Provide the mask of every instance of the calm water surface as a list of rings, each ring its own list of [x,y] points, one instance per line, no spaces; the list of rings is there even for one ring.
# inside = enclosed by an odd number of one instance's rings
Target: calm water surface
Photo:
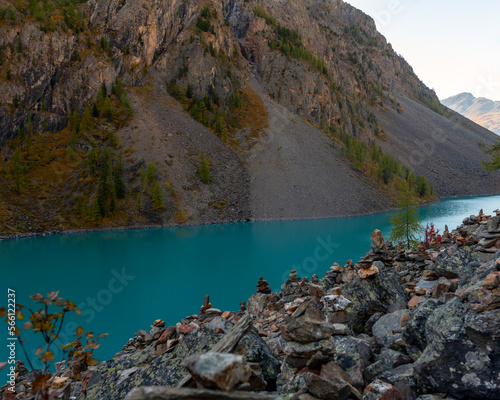
[[[259,275],[268,280],[273,291],[277,292],[291,269],[296,269],[300,276],[310,276],[315,273],[321,278],[335,260],[341,264],[351,257],[355,262],[369,250],[371,232],[378,227],[386,237],[389,233],[389,213],[357,217],[332,219],[241,223],[132,231],[67,234],[0,242],[0,268],[2,275],[2,288],[0,304],[7,304],[7,287],[15,289],[18,303],[34,306],[28,295],[60,290],[60,295],[74,301],[84,314],[71,320],[61,335],[70,341],[77,324],[97,333],[110,333],[96,353],[101,360],[111,358],[134,333],[143,328],[148,330],[153,320],[160,318],[173,325],[182,318],[198,312],[205,294],[209,294],[213,306],[225,310],[239,310],[239,301],[246,301],[255,290]],[[442,231],[446,223],[452,229],[459,225],[464,217],[477,213],[482,207],[487,214],[500,207],[500,196],[451,199],[419,209],[424,222],[433,222]],[[27,344],[31,353],[36,349],[34,338],[28,337]],[[5,345],[0,345],[0,362],[7,357]],[[7,330],[2,329],[5,333],[0,335],[0,340],[6,340]]]

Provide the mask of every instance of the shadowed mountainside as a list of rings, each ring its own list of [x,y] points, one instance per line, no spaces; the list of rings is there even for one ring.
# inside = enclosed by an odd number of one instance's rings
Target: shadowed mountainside
[[[437,197],[499,193],[498,173],[484,173],[479,161],[486,159],[478,143],[494,144],[496,136],[442,106],[434,93],[422,83],[407,64],[376,30],[373,19],[341,0],[248,1],[238,0],[210,1],[188,0],[148,3],[130,0],[59,1],[49,7],[40,2],[1,0],[0,5],[0,172],[5,183],[0,190],[1,232],[6,233],[113,226],[135,226],[234,221],[260,219],[330,217],[386,210],[393,206],[401,183],[406,180],[425,201]]]

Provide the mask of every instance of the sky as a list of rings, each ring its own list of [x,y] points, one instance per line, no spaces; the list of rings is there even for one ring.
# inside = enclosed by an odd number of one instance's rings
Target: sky
[[[500,101],[500,0],[345,0],[350,4],[363,11],[374,19],[378,29],[392,45],[395,51],[407,60],[421,80],[429,87],[435,90],[439,98],[443,99],[462,92],[469,92],[478,97],[485,97],[495,101]]]

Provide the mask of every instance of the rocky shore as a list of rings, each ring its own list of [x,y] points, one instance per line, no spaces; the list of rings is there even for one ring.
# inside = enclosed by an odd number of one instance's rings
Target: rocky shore
[[[324,277],[300,277],[293,270],[279,292],[273,292],[263,277],[259,279],[256,291],[237,313],[215,308],[206,295],[198,312],[169,327],[161,320],[154,321],[149,330],[140,330],[113,358],[85,372],[82,381],[74,381],[65,361],[57,364],[57,372],[51,376],[52,387],[59,399],[290,399],[303,400],[326,399],[415,399],[419,400],[460,399],[498,399],[500,385],[500,211],[493,216],[480,214],[465,219],[460,227],[431,238],[427,245],[408,251],[385,240],[380,231],[373,232],[371,249],[363,259],[341,265],[334,263]],[[36,371],[28,372],[19,362],[16,380],[17,395],[9,396],[2,387],[2,398],[30,399],[35,397],[30,391]]]

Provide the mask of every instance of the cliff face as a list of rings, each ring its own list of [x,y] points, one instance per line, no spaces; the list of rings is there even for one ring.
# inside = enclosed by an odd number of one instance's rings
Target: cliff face
[[[0,144],[6,179],[13,179],[13,153],[20,147],[25,176],[23,193],[1,192],[0,213],[21,230],[30,230],[30,224],[15,222],[19,203],[39,203],[25,194],[36,185],[35,172],[50,165],[29,157],[40,138],[47,138],[66,127],[69,113],[93,105],[103,84],[110,89],[118,77],[127,89],[134,117],[127,126],[117,125],[121,149],[127,149],[124,173],[129,195],[137,195],[139,165],[156,164],[157,176],[167,200],[167,211],[147,216],[147,223],[212,222],[253,218],[290,218],[334,216],[381,210],[390,207],[400,184],[405,179],[427,199],[431,194],[417,175],[425,176],[438,196],[491,193],[500,191],[495,174],[485,175],[479,163],[484,157],[476,142],[494,143],[494,135],[450,113],[376,30],[372,19],[344,2],[335,0],[315,1],[226,0],[222,1],[175,0],[154,2],[95,0],[79,3],[65,2],[52,6],[22,0],[17,2],[0,1]],[[77,137],[76,149],[85,175],[88,148],[97,144],[90,137]],[[210,182],[200,182],[200,152],[206,154],[211,176]],[[128,226],[146,223],[130,207],[123,208]],[[64,228],[85,226],[78,218],[70,223],[66,217],[52,225]],[[68,199],[63,207],[69,215],[77,203]],[[81,192],[90,204],[96,189]],[[428,141],[434,145],[432,152],[417,147]],[[100,110],[96,107],[95,123],[102,126]],[[69,130],[60,137],[72,137]],[[460,140],[456,147],[453,138],[459,136]],[[55,158],[65,166],[67,161]],[[455,174],[460,180],[449,179]]]

